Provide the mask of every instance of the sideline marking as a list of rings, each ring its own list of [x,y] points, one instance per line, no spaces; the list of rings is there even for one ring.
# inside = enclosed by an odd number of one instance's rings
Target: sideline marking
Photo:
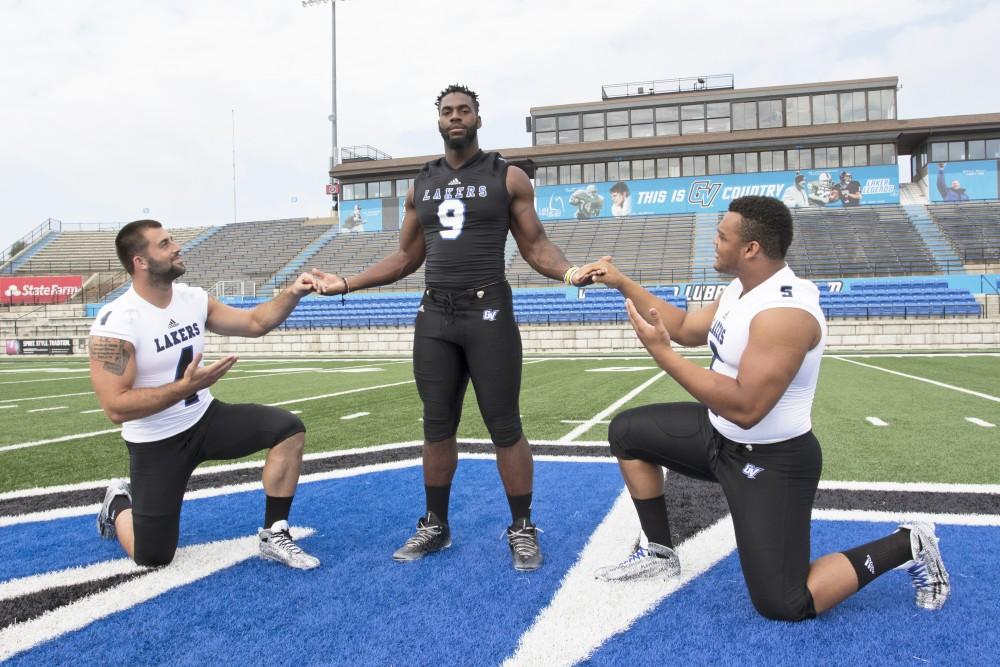
[[[986,428],[993,428],[997,425],[986,421],[975,417],[966,417],[965,420],[973,424]]]
[[[606,419],[615,411],[661,378],[665,376],[665,372],[661,371],[632,390],[590,419],[575,428],[561,438],[561,440],[568,441],[572,441],[589,431],[593,426]]]
[[[975,396],[1000,403],[1000,397],[995,396],[925,378],[860,362],[840,356],[833,356],[832,358],[845,362],[876,370],[940,387]]]
[[[868,416],[864,419],[868,422],[874,426],[879,427],[884,427],[890,425],[884,421],[877,417],[872,416]]]

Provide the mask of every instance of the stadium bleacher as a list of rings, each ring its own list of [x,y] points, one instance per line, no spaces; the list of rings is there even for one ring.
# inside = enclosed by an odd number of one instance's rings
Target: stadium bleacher
[[[312,328],[396,327],[412,325],[423,293],[407,294],[359,294],[349,295],[343,302],[336,298],[308,297],[301,302],[282,326],[289,329]],[[584,289],[585,297],[568,299],[565,290],[521,290],[514,293],[514,310],[516,320],[522,324],[625,322],[624,298],[616,290],[600,288]],[[684,310],[687,306],[685,297],[675,295],[672,288],[652,288],[653,293]],[[242,308],[251,308],[262,302],[262,298],[232,300],[230,304]]]
[[[787,257],[788,263],[799,276],[811,278],[864,276],[892,276],[934,274],[938,269],[931,253],[903,209],[893,205],[847,208],[796,209],[793,213],[795,236]]]
[[[951,242],[966,264],[975,264],[989,262],[1000,262],[1000,203],[993,201],[982,201],[978,202],[946,203],[928,205],[927,209],[934,221]]]

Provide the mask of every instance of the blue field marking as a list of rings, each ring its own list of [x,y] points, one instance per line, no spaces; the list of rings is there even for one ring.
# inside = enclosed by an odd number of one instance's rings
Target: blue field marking
[[[655,610],[635,623],[629,631],[609,640],[584,664],[593,665],[650,665],[653,652],[668,657],[671,664],[791,665],[800,664],[911,664],[994,665],[1000,652],[1000,643],[994,630],[1000,578],[992,556],[1000,550],[1000,528],[945,525],[938,527],[942,552],[952,578],[952,596],[942,610],[933,613],[914,607],[914,594],[906,572],[889,572],[834,609],[810,622],[794,623],[768,621],[757,615],[751,604],[735,552],[659,605]],[[812,530],[813,557],[877,539],[895,529],[895,524],[815,521]]]
[[[528,574],[514,572],[503,532],[511,519],[493,460],[461,461],[452,496],[453,547],[421,562],[397,564],[389,556],[409,535],[423,509],[422,475],[419,466],[301,485],[293,511],[292,524],[314,527],[318,532],[301,544],[324,561],[322,568],[308,572],[292,571],[255,558],[112,616],[14,658],[13,664],[52,665],[72,660],[78,663],[151,664],[258,663],[264,650],[280,650],[282,663],[337,664],[497,664],[514,651],[518,640],[553,595],[565,573],[620,491],[621,481],[616,466],[609,463],[571,464],[536,462],[535,519],[545,531],[541,538],[547,561],[541,570]],[[263,504],[260,491],[189,501],[182,525],[182,544],[203,543],[254,531]],[[78,549],[106,551],[94,533],[81,542],[74,534]],[[76,521],[48,522],[48,531],[59,533]],[[34,526],[4,530],[11,538]],[[107,637],[134,638],[110,644]]]
[[[514,653],[519,640],[551,600],[595,528],[611,508],[623,485],[614,463],[536,461],[535,519],[545,531],[541,537],[546,564],[536,573],[515,573],[503,534],[509,515],[494,460],[461,460],[452,494],[453,547],[422,561],[399,565],[389,555],[409,536],[424,506],[420,465],[302,484],[297,494],[291,523],[317,530],[301,544],[324,561],[319,569],[301,573],[254,557],[14,656],[15,665],[90,664],[372,664],[496,665]],[[767,622],[752,609],[735,554],[731,554],[597,650],[588,664],[859,664],[993,664],[1000,650],[992,625],[996,615],[1000,577],[990,554],[1000,553],[1000,528],[940,525],[943,552],[952,575],[953,597],[940,613],[916,610],[906,574],[891,572],[817,621],[798,624]],[[118,547],[97,537],[91,516],[3,527],[0,543],[0,580],[121,557]],[[187,501],[182,519],[181,546],[252,535],[263,512],[263,492],[251,491]],[[883,523],[818,521],[812,527],[814,556],[881,537],[895,526]]]

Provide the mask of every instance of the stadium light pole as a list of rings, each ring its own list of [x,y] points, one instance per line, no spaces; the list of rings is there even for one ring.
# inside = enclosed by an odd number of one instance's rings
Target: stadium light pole
[[[302,0],[301,4],[305,8],[312,6],[325,4],[329,2],[331,6],[332,46],[332,77],[331,81],[332,97],[331,113],[329,119],[331,123],[332,135],[331,155],[329,167],[331,172],[339,162],[339,157],[337,127],[337,93],[336,76],[337,72],[336,57],[337,53],[336,40],[336,0]],[[339,193],[333,193],[334,200],[339,203]]]

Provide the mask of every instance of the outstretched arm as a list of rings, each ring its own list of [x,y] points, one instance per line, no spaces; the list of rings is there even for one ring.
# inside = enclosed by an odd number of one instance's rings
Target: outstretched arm
[[[581,273],[592,276],[593,281],[601,283],[620,291],[625,298],[633,302],[637,311],[648,321],[648,314],[652,308],[658,312],[671,338],[684,346],[697,346],[706,344],[709,329],[718,307],[718,301],[695,312],[685,311],[661,299],[621,272],[611,261],[611,256],[606,256],[595,262],[582,267]]]
[[[544,276],[557,280],[563,280],[571,265],[560,248],[549,240],[535,209],[533,188],[525,172],[521,169],[513,165],[508,168],[506,183],[511,199],[510,209],[511,217],[511,231],[521,254],[533,269]],[[592,280],[582,272],[578,272],[572,281],[574,285],[590,284]]]
[[[336,295],[393,283],[413,273],[424,263],[426,249],[423,230],[418,219],[413,198],[413,187],[408,190],[404,206],[404,215],[401,229],[398,249],[362,272],[353,276],[342,276],[313,269],[312,274],[316,284],[316,291],[323,295]]]
[[[314,290],[314,278],[308,274],[302,273],[295,282],[286,288],[273,299],[248,310],[235,308],[222,303],[214,298],[209,299],[206,327],[216,334],[248,337],[260,337],[272,330],[285,320],[303,297]]]

